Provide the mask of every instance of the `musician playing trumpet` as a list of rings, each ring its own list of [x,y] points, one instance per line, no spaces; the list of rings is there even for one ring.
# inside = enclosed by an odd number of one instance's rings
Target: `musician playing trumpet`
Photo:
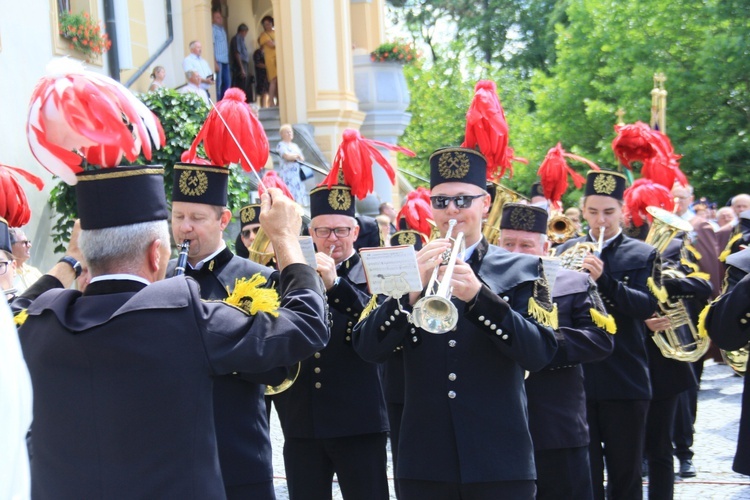
[[[592,229],[586,236],[569,240],[558,249],[558,255],[579,242],[595,243],[601,250],[600,255],[591,254],[584,257],[582,266],[596,283],[608,314],[614,318],[617,330],[613,354],[601,362],[584,364],[585,383],[590,441],[589,449],[595,500],[604,499],[604,461],[606,457],[608,477],[607,490],[609,498],[642,498],[641,473],[646,417],[651,397],[651,389],[645,343],[648,339],[644,322],[656,311],[658,303],[655,293],[662,292],[658,252],[652,246],[623,235],[620,225],[626,178],[619,173],[608,171],[588,172],[582,215]]]
[[[402,347],[405,375],[405,398],[398,453],[399,459],[395,473],[400,499],[532,499],[535,495],[533,450],[527,422],[523,372],[540,370],[553,358],[557,344],[551,325],[556,322],[539,257],[512,254],[488,243],[481,233],[482,220],[489,210],[490,200],[486,190],[486,160],[478,151],[461,148],[444,148],[430,156],[432,216],[443,238],[432,240],[416,254],[424,285],[428,282],[436,266],[440,266],[437,279],[450,280],[452,294],[449,299],[457,314],[457,325],[442,334],[433,334],[414,325],[409,320],[420,293],[388,299],[357,325],[353,339],[356,350],[365,360],[384,362],[397,348]],[[465,253],[443,267],[444,254],[454,244],[443,236],[455,220],[452,236],[462,235],[465,240]],[[454,270],[450,277],[445,273],[451,266]]]

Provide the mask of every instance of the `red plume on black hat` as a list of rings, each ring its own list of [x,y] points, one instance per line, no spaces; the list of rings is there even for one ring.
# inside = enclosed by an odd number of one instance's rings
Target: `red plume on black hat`
[[[612,143],[612,148],[617,158],[623,166],[632,169],[632,163],[638,161],[642,163],[642,175],[667,188],[671,189],[675,181],[687,185],[687,178],[679,168],[679,161],[681,155],[676,154],[668,137],[660,131],[651,129],[649,125],[639,121],[633,124],[615,126],[616,136]]]
[[[27,224],[30,219],[31,213],[27,198],[24,191],[15,176],[21,176],[31,183],[40,191],[43,187],[43,183],[41,179],[21,169],[1,164],[0,165],[0,217],[4,218],[10,227],[21,227]]]
[[[649,221],[653,218],[647,213],[646,208],[650,206],[655,206],[671,212],[674,207],[674,200],[669,189],[646,178],[642,178],[636,180],[633,184],[624,191],[624,215],[631,218],[634,226],[638,227],[642,226],[646,217]]]
[[[559,143],[549,150],[537,173],[540,176],[545,198],[549,200],[555,205],[559,207],[562,197],[569,185],[568,176],[572,177],[577,190],[581,188],[585,182],[585,178],[580,174],[573,170],[567,163],[567,159],[584,163],[597,172],[600,168],[593,162],[581,156],[569,153],[562,148],[561,143]]]
[[[405,201],[397,216],[397,220],[404,218],[409,229],[415,230],[422,234],[426,242],[430,235],[432,230],[431,221],[433,221],[433,217],[430,199],[430,191],[423,187],[418,187],[416,190],[409,192]]]

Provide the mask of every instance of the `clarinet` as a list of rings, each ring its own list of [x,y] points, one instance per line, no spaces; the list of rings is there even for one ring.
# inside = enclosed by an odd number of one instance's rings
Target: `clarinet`
[[[180,251],[178,257],[176,268],[174,270],[173,276],[179,276],[184,274],[186,268],[189,250],[190,244],[190,240],[186,239],[180,246]]]

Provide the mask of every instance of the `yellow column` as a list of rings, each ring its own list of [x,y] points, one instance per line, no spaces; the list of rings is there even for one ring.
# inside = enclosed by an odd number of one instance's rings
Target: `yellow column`
[[[369,53],[384,42],[384,0],[350,0],[351,6],[351,30],[352,42],[354,49],[362,49]]]
[[[183,34],[185,47],[183,47],[185,56],[189,53],[189,43],[194,40],[200,41],[202,45],[202,56],[208,63],[210,68],[214,68],[213,43],[211,23],[211,0],[194,0],[191,2],[187,1],[183,2],[183,10],[182,14],[183,24]],[[211,98],[215,100],[215,86],[212,85],[210,89]]]

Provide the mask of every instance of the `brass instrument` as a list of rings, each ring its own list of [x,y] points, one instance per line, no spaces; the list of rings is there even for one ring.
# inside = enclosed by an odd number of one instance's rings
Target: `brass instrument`
[[[267,266],[274,257],[274,253],[267,251],[270,241],[270,240],[262,227],[259,227],[254,240],[248,248],[249,255],[248,259],[264,266]]]
[[[272,396],[280,393],[285,391],[291,387],[299,376],[301,369],[301,362],[299,362],[289,368],[289,373],[285,379],[279,385],[273,386],[266,386],[265,393],[266,396]]]
[[[668,298],[665,302],[659,301],[661,315],[670,318],[670,327],[663,331],[655,332],[652,337],[663,356],[681,361],[691,362],[699,360],[709,348],[709,338],[700,336],[682,299],[672,301]],[[692,232],[692,225],[677,215],[657,207],[646,207],[647,212],[653,217],[653,222],[645,241],[656,248],[659,253],[663,253],[673,238],[680,232]],[[685,279],[685,274],[679,270],[665,269],[662,275],[671,279]]]
[[[190,240],[185,239],[180,246],[180,250],[175,268],[172,276],[179,276],[184,274],[187,264],[189,250],[190,244]]]
[[[549,219],[547,233],[548,240],[556,244],[561,244],[576,236],[576,228],[572,220],[565,215],[559,214]]]
[[[589,254],[600,255],[603,247],[604,228],[600,226],[599,230],[598,241],[596,244],[592,242],[579,242],[567,249],[558,256],[562,268],[579,272],[587,272],[582,266],[584,258]]]
[[[426,289],[425,296],[417,301],[410,316],[410,321],[416,326],[433,334],[443,334],[453,329],[458,322],[458,313],[454,304],[450,301],[451,293],[450,282],[458,255],[464,251],[463,233],[459,232],[455,238],[451,238],[452,232],[457,222],[455,219],[450,219],[446,239],[452,239],[453,245],[448,256],[443,256],[443,263],[435,267]],[[437,279],[439,269],[442,264],[447,266],[441,281]]]
[[[495,195],[489,212],[483,226],[482,233],[490,244],[497,244],[499,240],[500,230],[500,221],[503,207],[506,203],[519,202],[523,200],[528,202],[529,200],[521,194],[498,183],[493,183],[495,190]]]
[[[728,351],[720,348],[720,350],[722,357],[727,365],[739,376],[745,376],[747,370],[748,360],[750,356],[750,344],[748,344],[736,350]]]

